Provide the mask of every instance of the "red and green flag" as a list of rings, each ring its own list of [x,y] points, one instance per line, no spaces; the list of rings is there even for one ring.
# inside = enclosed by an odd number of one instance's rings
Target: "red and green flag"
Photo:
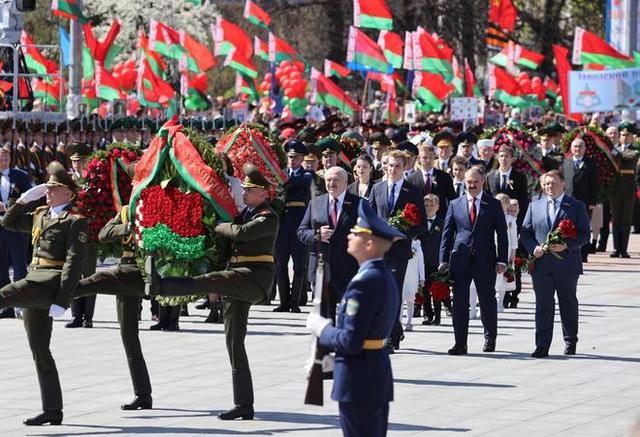
[[[557,98],[560,93],[560,88],[558,84],[552,79],[546,75],[543,85],[545,89],[546,95],[552,98]]]
[[[379,45],[358,28],[351,25],[349,35],[347,57],[347,67],[356,71],[371,71],[383,73],[393,73],[393,66],[389,64],[382,50]]]
[[[114,20],[111,25],[109,30],[104,38],[100,41],[95,37],[91,23],[88,22],[84,24],[83,28],[86,46],[88,53],[94,62],[98,62],[102,64],[108,69],[110,69],[113,61],[117,55],[121,52],[122,48],[114,43],[120,31],[121,27],[119,20]]]
[[[453,76],[452,85],[455,87],[453,95],[456,96],[464,96],[464,76],[463,72],[457,60],[454,56],[452,60]]]
[[[243,54],[237,50],[232,50],[227,56],[223,64],[232,68],[246,76],[254,79],[258,77],[258,70],[251,60],[243,56]]]
[[[96,94],[98,98],[109,101],[120,99],[124,99],[125,97],[121,90],[117,81],[100,63],[95,63],[95,76]]]
[[[257,85],[256,80],[237,72],[236,74],[235,89],[236,95],[245,94],[249,96],[251,101],[257,101],[260,96]]]
[[[179,60],[185,55],[185,49],[181,43],[180,32],[179,32],[163,23],[156,20],[151,20],[150,24],[149,45],[152,50],[166,57]]]
[[[138,45],[141,51],[141,56],[145,58],[148,64],[151,69],[157,76],[162,77],[167,68],[167,65],[159,54],[149,49],[149,41],[145,35],[143,30],[140,30],[138,38]]]
[[[403,62],[403,53],[404,43],[402,37],[398,34],[394,32],[386,30],[381,30],[378,39],[378,44],[382,50],[388,62],[396,69],[402,68]]]
[[[538,68],[544,59],[544,55],[529,50],[518,44],[514,45],[513,61],[516,65],[534,70]],[[502,51],[490,58],[490,62],[502,67],[506,67],[509,63],[509,48],[504,48]]]
[[[387,30],[393,29],[393,18],[389,8],[384,0],[354,0],[354,26],[360,28],[367,28]]]
[[[61,103],[60,99],[64,94],[64,90],[61,88],[62,84],[60,78],[58,77],[50,82],[42,79],[35,79],[33,83],[33,93],[34,97],[40,99],[44,106],[48,108],[53,106],[57,109],[61,109]]]
[[[58,64],[42,55],[38,49],[30,36],[26,31],[22,30],[21,35],[20,42],[27,67],[33,73],[45,75],[50,74],[54,74],[58,72]]]
[[[453,49],[447,45],[445,41],[434,34],[430,34],[420,27],[413,38],[413,48],[414,68],[417,70],[441,74],[447,82],[451,81],[453,74],[452,60],[453,56]]]
[[[142,106],[163,107],[167,107],[171,101],[175,98],[175,91],[169,83],[163,80],[157,75],[154,72],[146,58],[141,57],[139,61],[137,84],[137,88],[138,98]]]
[[[561,45],[553,44],[552,48],[555,60],[557,76],[559,85],[562,102],[565,115],[569,118],[576,120],[581,120],[580,114],[570,113],[569,106],[569,74],[571,71],[571,65],[568,60],[569,50]]]
[[[470,66],[467,59],[465,57],[465,85],[466,97],[481,97],[482,95],[479,88],[476,83],[473,71]]]
[[[327,77],[337,77],[342,79],[347,77],[351,74],[351,70],[336,62],[332,61],[328,59],[325,59],[324,64],[324,75]]]
[[[441,74],[416,71],[414,75],[413,88],[413,94],[419,103],[418,108],[422,111],[433,111],[437,112],[441,111],[445,100],[455,89],[453,85],[445,82]]]
[[[77,0],[52,0],[51,7],[53,14],[60,17],[72,20],[77,20],[82,23],[86,23],[87,19],[83,14],[80,6]]]
[[[254,2],[250,0],[246,0],[244,10],[243,17],[253,24],[264,28],[268,28],[271,22],[271,18],[268,13],[267,13]]]
[[[269,48],[268,43],[256,36],[254,36],[254,47],[255,55],[264,61],[269,62]]]
[[[362,108],[337,85],[313,67],[311,72],[312,90],[312,101],[318,104],[336,108],[346,114],[352,116]]]
[[[180,32],[180,40],[182,45],[186,51],[186,62],[188,70],[195,73],[205,72],[216,65],[216,59],[207,46],[203,44],[185,32]]]
[[[296,50],[288,43],[284,40],[275,36],[271,31],[269,34],[268,46],[269,48],[269,61],[278,64],[283,61],[288,60],[292,60],[294,61],[300,58]]]
[[[187,70],[181,76],[181,92],[184,99],[184,108],[188,111],[203,111],[209,109],[211,105],[207,97],[208,85],[208,80],[207,73],[203,72],[195,75],[190,74]]]
[[[604,66],[613,69],[621,69],[633,67],[635,63],[634,57],[625,55],[618,51],[612,46],[594,34],[580,27],[577,27],[574,34],[573,55],[573,64],[579,65],[586,64],[595,64]]]
[[[214,42],[214,54],[217,56],[227,56],[233,49],[237,49],[245,58],[250,59],[253,54],[252,40],[248,34],[241,28],[233,23],[217,15],[215,24],[211,26],[211,30]]]
[[[493,65],[489,65],[489,74],[490,94],[493,98],[511,106],[521,107],[528,106],[528,103],[521,90],[521,87],[516,78],[510,74],[503,68]]]
[[[512,33],[514,32],[517,15],[517,10],[511,0],[490,0],[490,7],[488,17],[488,21],[494,24],[500,29],[506,30],[508,32]]]

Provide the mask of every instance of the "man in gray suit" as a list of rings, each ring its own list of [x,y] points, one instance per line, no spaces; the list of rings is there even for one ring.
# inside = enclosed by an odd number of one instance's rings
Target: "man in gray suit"
[[[554,295],[557,293],[565,345],[564,355],[575,355],[578,338],[578,303],[576,292],[579,275],[583,273],[580,247],[587,242],[590,234],[588,217],[585,204],[565,194],[566,185],[562,173],[555,169],[544,174],[541,181],[544,193],[539,199],[531,203],[524,219],[521,234],[521,240],[527,251],[536,258],[531,276],[536,299],[535,323],[536,327],[536,348],[531,356],[535,358],[546,358],[552,341],[555,309]],[[566,239],[564,243],[551,245],[547,247],[543,245],[549,233],[555,229],[563,219],[569,219],[577,230],[577,239]]]

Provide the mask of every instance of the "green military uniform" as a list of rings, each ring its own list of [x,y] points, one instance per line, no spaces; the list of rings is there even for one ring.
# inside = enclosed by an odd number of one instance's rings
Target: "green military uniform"
[[[49,348],[52,328],[52,319],[48,316],[52,304],[67,309],[73,291],[81,277],[86,251],[88,226],[86,219],[70,211],[70,205],[65,206],[57,216],[48,206],[36,207],[43,201],[37,200],[26,204],[17,203],[8,209],[2,221],[2,227],[13,231],[31,233],[33,246],[33,258],[26,277],[0,289],[0,308],[15,306],[25,308],[23,318],[28,340],[36,366],[41,393],[43,411],[59,411],[61,421],[62,399],[61,390],[56,365]],[[59,163],[55,162],[48,167],[52,183],[69,187],[75,186]]]
[[[127,223],[127,208],[125,207],[118,215],[110,220],[101,230],[99,234],[99,240],[103,243],[121,242],[123,246],[123,254],[118,266],[114,269],[100,271],[87,278],[81,280],[73,294],[74,298],[93,296],[100,294],[116,295],[117,303],[117,313],[121,337],[125,351],[135,395],[140,398],[150,398],[151,392],[151,386],[148,372],[139,340],[138,322],[141,302],[141,297],[144,292],[144,283],[142,275],[135,261],[136,242]]]
[[[251,374],[244,344],[247,328],[250,306],[263,300],[269,293],[275,276],[274,249],[279,223],[277,215],[267,204],[264,203],[251,211],[247,208],[231,223],[223,223],[216,226],[215,232],[234,241],[233,246],[233,255],[226,270],[208,273],[194,278],[165,278],[161,280],[153,271],[150,275],[152,279],[151,294],[155,293],[154,286],[161,284],[156,292],[166,296],[215,293],[225,296],[224,309],[224,320],[226,344],[231,363],[234,400],[235,406],[252,406],[254,399]],[[243,187],[248,188],[255,187],[268,188],[270,183],[255,170],[245,168],[246,177]],[[252,407],[250,417],[253,417]]]
[[[614,245],[614,254],[628,256],[627,252],[633,214],[633,209],[636,193],[636,179],[638,162],[640,154],[637,150],[626,147],[623,151],[621,148],[615,149],[615,154],[619,168],[619,173],[613,188],[610,200],[610,204],[612,221],[612,233]]]

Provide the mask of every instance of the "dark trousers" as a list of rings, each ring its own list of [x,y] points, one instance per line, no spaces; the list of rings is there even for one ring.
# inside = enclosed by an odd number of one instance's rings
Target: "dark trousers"
[[[488,340],[495,340],[497,335],[497,305],[495,287],[496,274],[493,266],[487,267],[485,263],[481,264],[472,256],[469,265],[459,271],[453,271],[454,286],[452,315],[455,337],[455,343],[460,346],[465,346],[467,343],[469,319],[469,289],[471,281],[475,283],[481,310],[481,319],[484,329],[484,337]]]
[[[80,321],[84,320],[92,322],[95,308],[96,296],[91,294],[90,296],[82,297],[74,299],[71,304],[71,310],[73,318]],[[94,274],[96,272],[97,258],[97,247],[93,244],[89,244],[82,277],[87,278]]]
[[[391,334],[391,341],[394,346],[398,347],[403,331],[399,318],[402,305],[402,294],[404,279],[406,272],[408,261],[408,259],[394,259],[392,260],[387,260],[387,264],[397,284],[399,295],[398,306],[396,309],[396,314],[394,323]]]
[[[423,288],[424,298],[424,314],[425,318],[430,319],[440,320],[442,305],[444,304],[445,308],[451,309],[451,300],[447,299],[443,301],[433,300],[430,290],[432,281],[429,279],[430,275],[436,271],[438,266],[433,266],[425,265],[425,271],[426,283]]]
[[[547,349],[550,347],[553,335],[555,308],[555,294],[557,294],[564,339],[566,344],[576,344],[578,340],[578,320],[579,314],[578,301],[576,295],[578,276],[569,276],[563,271],[553,271],[549,273],[541,274],[534,271],[532,281],[536,299],[536,309],[535,318],[536,332],[535,336],[536,346]]]
[[[297,239],[297,230],[304,216],[305,208],[301,207],[286,208],[281,219],[275,247],[276,273],[276,281],[280,298],[281,304],[287,306],[294,305],[298,305],[299,294],[301,290],[302,282],[294,284],[299,288],[294,290],[297,294],[295,301],[292,301],[292,290],[288,267],[289,259],[292,259],[293,263],[294,276],[298,277],[297,281],[305,281],[306,273],[306,263],[307,247]]]
[[[225,298],[224,303],[224,321],[226,345],[232,370],[233,396],[235,405],[251,405],[254,401],[252,379],[245,347],[244,343],[247,331],[248,317],[251,303],[231,298]]]
[[[610,233],[611,211],[610,206],[608,201],[604,201],[602,205],[603,205],[603,221],[602,226],[600,231],[599,240],[598,246],[605,250],[607,245],[608,240]]]
[[[11,282],[9,271],[10,267],[13,268],[13,280],[16,281],[25,277],[27,272],[27,251],[28,243],[27,241],[28,235],[23,233],[13,232],[0,228],[0,288]]]
[[[374,403],[340,402],[339,406],[340,422],[344,437],[383,437],[387,435],[389,406],[388,402],[379,404]]]

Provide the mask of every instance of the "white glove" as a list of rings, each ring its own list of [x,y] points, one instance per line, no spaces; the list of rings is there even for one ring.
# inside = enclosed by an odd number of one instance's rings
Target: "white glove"
[[[45,184],[40,184],[28,190],[21,195],[16,203],[25,204],[43,197],[46,195],[47,187]]]
[[[62,316],[66,311],[66,309],[55,304],[50,305],[49,313],[49,317],[53,318]]]
[[[316,336],[316,337],[320,337],[321,333],[325,327],[331,323],[331,320],[323,317],[316,313],[310,313],[306,321],[306,326],[312,334]]]

